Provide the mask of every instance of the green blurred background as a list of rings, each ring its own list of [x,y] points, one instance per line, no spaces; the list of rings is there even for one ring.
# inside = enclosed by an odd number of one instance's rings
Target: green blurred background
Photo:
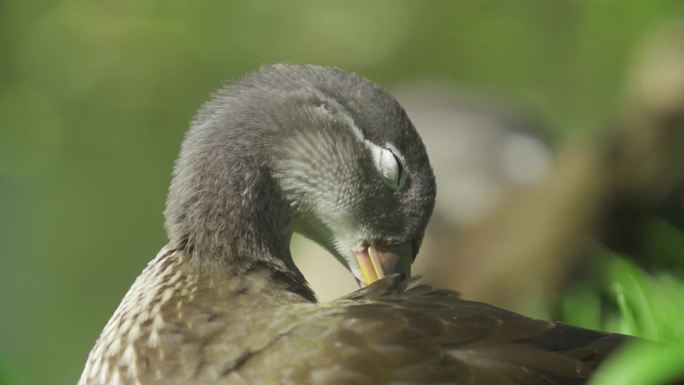
[[[546,124],[546,134],[553,143],[592,136],[620,112],[625,73],[639,43],[664,23],[684,16],[683,1],[604,0],[424,1],[268,2],[122,0],[117,2],[0,0],[0,384],[75,384],[94,340],[135,276],[165,242],[161,215],[173,160],[193,113],[221,83],[267,63],[288,62],[333,65],[360,73],[389,87],[418,78],[483,90],[535,112]],[[667,267],[649,274],[623,256],[610,256],[594,276],[568,295],[581,310],[572,322],[597,327],[631,324],[639,335],[638,321],[628,320],[618,298],[612,324],[602,321],[601,293],[644,296],[643,306],[677,312],[672,305],[684,295],[682,280]],[[684,250],[680,231],[667,226],[653,230],[655,239],[668,239],[672,255]],[[657,336],[660,315],[651,321],[651,337],[668,340],[681,337],[681,329]],[[650,303],[652,297],[664,304]]]

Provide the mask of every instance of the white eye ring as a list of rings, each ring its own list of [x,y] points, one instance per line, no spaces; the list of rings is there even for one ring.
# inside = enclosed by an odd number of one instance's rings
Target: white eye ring
[[[378,170],[390,187],[394,188],[395,190],[401,187],[405,179],[404,167],[400,158],[390,149],[372,145],[371,147],[371,151],[375,165]]]

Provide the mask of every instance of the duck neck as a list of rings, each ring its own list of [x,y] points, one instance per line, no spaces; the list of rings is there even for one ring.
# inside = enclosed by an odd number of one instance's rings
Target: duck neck
[[[240,141],[220,139],[205,140],[211,136],[206,127],[202,130],[193,127],[186,138],[174,172],[165,212],[167,230],[172,245],[183,248],[195,268],[214,277],[231,280],[247,278],[259,275],[265,277],[264,285],[274,286],[272,292],[287,290],[315,302],[315,297],[303,276],[293,262],[289,249],[291,234],[288,228],[289,206],[282,198],[278,184],[273,180],[268,169],[263,163],[257,148],[250,152],[229,146]]]

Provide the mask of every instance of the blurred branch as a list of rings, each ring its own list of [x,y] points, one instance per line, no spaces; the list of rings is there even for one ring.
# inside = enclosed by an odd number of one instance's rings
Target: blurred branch
[[[600,235],[610,208],[627,194],[627,199],[648,205],[664,198],[684,181],[684,31],[681,25],[671,25],[659,33],[643,47],[628,77],[626,103],[617,129],[607,133],[601,143],[590,145],[575,143],[566,145],[558,154],[555,169],[550,177],[531,191],[518,191],[493,215],[485,221],[454,238],[452,234],[444,234],[426,245],[426,254],[442,255],[449,249],[453,258],[433,258],[422,266],[426,277],[431,283],[460,290],[466,297],[495,303],[504,306],[514,306],[530,294],[548,298],[563,286],[591,236]]]

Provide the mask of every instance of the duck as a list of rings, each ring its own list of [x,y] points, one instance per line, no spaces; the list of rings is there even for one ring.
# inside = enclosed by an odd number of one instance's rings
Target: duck
[[[528,317],[479,302],[464,300],[458,293],[415,282],[410,273],[435,203],[436,185],[425,146],[402,106],[381,86],[358,75],[340,69],[311,65],[279,64],[265,66],[222,87],[201,107],[185,136],[174,169],[164,212],[168,242],[135,280],[99,336],[86,361],[78,385],[353,384],[585,384],[604,360],[626,339],[622,336]],[[297,232],[321,245],[350,272],[360,289],[336,300],[320,303],[292,258],[289,240]]]

